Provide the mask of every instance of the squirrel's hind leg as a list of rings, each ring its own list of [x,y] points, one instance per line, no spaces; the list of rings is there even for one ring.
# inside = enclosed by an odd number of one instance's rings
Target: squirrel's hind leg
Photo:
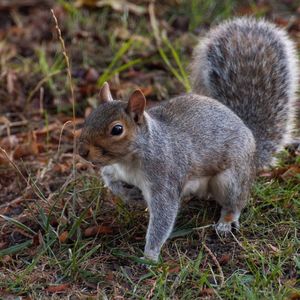
[[[232,169],[228,169],[212,177],[209,183],[209,190],[213,197],[222,207],[221,211],[221,215],[219,220],[215,227],[217,233],[221,235],[225,235],[231,231],[233,226],[238,229],[239,227],[239,219],[241,211],[244,207],[248,199],[252,180],[251,179],[251,174],[246,171],[236,170],[233,167]]]

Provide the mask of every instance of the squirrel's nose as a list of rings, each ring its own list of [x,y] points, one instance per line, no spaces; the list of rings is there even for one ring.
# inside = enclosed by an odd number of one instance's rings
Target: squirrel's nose
[[[89,148],[81,144],[79,146],[78,152],[80,156],[86,159],[88,157],[89,153]]]

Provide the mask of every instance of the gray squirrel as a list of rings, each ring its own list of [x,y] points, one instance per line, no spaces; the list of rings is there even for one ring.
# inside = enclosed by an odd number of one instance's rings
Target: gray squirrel
[[[220,234],[231,232],[232,226],[239,227],[239,217],[248,200],[251,187],[257,172],[273,163],[273,155],[282,149],[289,140],[294,125],[297,84],[297,61],[295,48],[285,31],[266,21],[247,17],[243,17],[224,22],[210,31],[195,49],[191,67],[191,79],[193,92],[176,97],[158,106],[145,110],[146,100],[141,90],[134,91],[127,102],[112,99],[108,83],[104,84],[100,92],[101,103],[86,119],[79,141],[79,154],[102,169],[101,174],[105,183],[112,192],[125,200],[144,198],[149,209],[150,218],[147,231],[144,253],[145,258],[157,261],[162,247],[168,238],[173,228],[182,197],[192,194],[202,198],[209,194],[221,207],[220,218],[214,229]]]

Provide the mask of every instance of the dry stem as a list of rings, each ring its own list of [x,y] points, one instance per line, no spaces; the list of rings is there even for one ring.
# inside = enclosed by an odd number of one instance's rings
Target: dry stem
[[[220,287],[223,287],[225,283],[224,274],[222,269],[220,265],[220,264],[215,256],[206,244],[204,243],[203,245],[205,249],[211,257],[214,262],[216,265],[219,271],[220,276],[221,278]]]
[[[73,124],[73,171],[74,183],[76,180],[76,138],[75,134],[76,130],[76,125],[75,120],[76,122],[75,110],[75,106],[74,87],[73,89],[71,70],[69,58],[66,49],[64,39],[63,39],[59,25],[53,9],[51,9],[51,12],[56,26],[55,26],[57,31],[62,50],[65,60],[67,68],[67,74],[71,95],[72,104]],[[75,191],[74,190],[73,197],[73,208],[75,207],[76,195]],[[75,190],[75,186],[74,184],[74,188]]]

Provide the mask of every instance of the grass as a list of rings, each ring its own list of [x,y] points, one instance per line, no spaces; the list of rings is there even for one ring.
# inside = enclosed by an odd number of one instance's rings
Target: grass
[[[113,57],[111,62],[100,77],[99,77],[97,81],[97,85],[100,87],[107,81],[111,79],[115,74],[118,74],[130,68],[135,65],[142,63],[142,59],[135,59],[131,60],[124,64],[118,67],[115,67],[117,63],[121,60],[125,53],[128,52],[135,42],[134,40],[130,39],[129,40],[125,42],[122,44],[117,52]]]
[[[292,176],[288,179],[279,176],[258,178],[254,186],[251,199],[241,218],[241,230],[225,238],[218,238],[211,225],[218,219],[219,209],[216,204],[203,202],[196,199],[188,199],[184,202],[175,227],[170,239],[163,248],[159,263],[155,264],[141,259],[149,214],[142,203],[126,205],[119,199],[112,196],[103,186],[95,170],[75,164],[76,177],[72,175],[70,168],[63,175],[55,170],[56,166],[65,165],[69,154],[71,167],[75,155],[61,151],[61,155],[53,155],[50,145],[55,136],[47,131],[47,164],[41,169],[32,169],[18,161],[18,167],[25,176],[18,181],[21,191],[32,191],[16,206],[23,209],[20,213],[1,214],[0,218],[1,234],[7,237],[7,245],[0,250],[0,299],[11,295],[29,297],[33,299],[74,297],[92,299],[298,299],[300,295],[300,261],[299,257],[300,241],[300,190],[299,175]],[[149,37],[149,28],[142,17],[134,21],[123,13],[122,20],[118,20],[119,15],[112,15],[113,22],[108,24],[109,9],[105,8],[99,15],[75,8],[71,2],[60,0],[70,15],[65,21],[65,30],[73,37],[79,32],[101,32],[102,42],[98,44],[82,42],[72,45],[70,37],[66,43],[74,71],[78,65],[86,67],[97,66],[101,71],[96,86],[110,79],[116,86],[118,81],[125,82],[129,71],[136,71],[141,75],[152,71],[153,66],[163,69],[164,77],[157,73],[149,80],[132,78],[146,88],[150,83],[157,87],[155,97],[159,97],[161,86],[166,86],[168,91],[164,96],[184,90],[190,90],[186,67],[192,45],[182,45],[176,34],[158,32],[161,43],[157,43],[157,36]],[[39,47],[32,59],[18,59],[18,63],[1,60],[1,65],[22,73],[22,77],[29,77],[30,69],[34,70],[35,81],[27,89],[28,103],[37,99],[36,94],[42,86],[61,101],[67,96],[59,92],[65,89],[66,74],[61,52],[58,45],[54,50]],[[177,13],[190,16],[189,34],[214,19],[229,18],[237,2],[231,1],[218,2],[193,0],[181,3]],[[114,26],[121,26],[151,41],[150,45],[139,42],[134,38],[121,38],[112,34]],[[280,168],[299,163],[299,158],[284,152],[280,159]],[[56,116],[46,109],[46,117],[47,128]],[[82,115],[80,104],[73,101],[76,112]],[[73,78],[76,93],[79,79]],[[173,11],[169,21],[177,16]],[[67,108],[69,116],[71,108]]]
[[[6,224],[13,231],[18,228],[26,232],[29,238],[7,249],[0,250],[0,260],[4,267],[0,273],[5,279],[0,280],[0,288],[5,289],[7,293],[28,294],[38,297],[44,294],[50,284],[58,286],[68,283],[68,289],[61,291],[65,294],[72,294],[72,288],[86,287],[79,295],[93,294],[92,289],[99,285],[98,295],[114,298],[118,295],[132,299],[188,299],[207,296],[217,299],[272,299],[285,299],[294,293],[299,293],[299,256],[300,238],[299,234],[300,196],[300,184],[294,181],[283,182],[279,179],[268,180],[260,178],[255,185],[251,201],[243,214],[241,231],[233,236],[221,239],[216,236],[213,229],[205,226],[217,220],[218,208],[208,203],[202,203],[195,199],[188,203],[183,204],[172,239],[168,241],[162,252],[162,258],[158,264],[145,266],[145,261],[141,259],[147,220],[146,213],[141,205],[129,208],[117,199],[112,199],[97,177],[80,174],[75,182],[71,180],[50,199],[43,195],[48,205],[34,205],[36,212],[29,208],[29,212],[36,216],[31,221],[34,227],[5,216]],[[97,236],[86,237],[87,228],[101,225],[102,229]],[[71,200],[74,184],[76,187],[77,206],[73,207]],[[220,262],[219,266],[215,263],[215,259]]]

